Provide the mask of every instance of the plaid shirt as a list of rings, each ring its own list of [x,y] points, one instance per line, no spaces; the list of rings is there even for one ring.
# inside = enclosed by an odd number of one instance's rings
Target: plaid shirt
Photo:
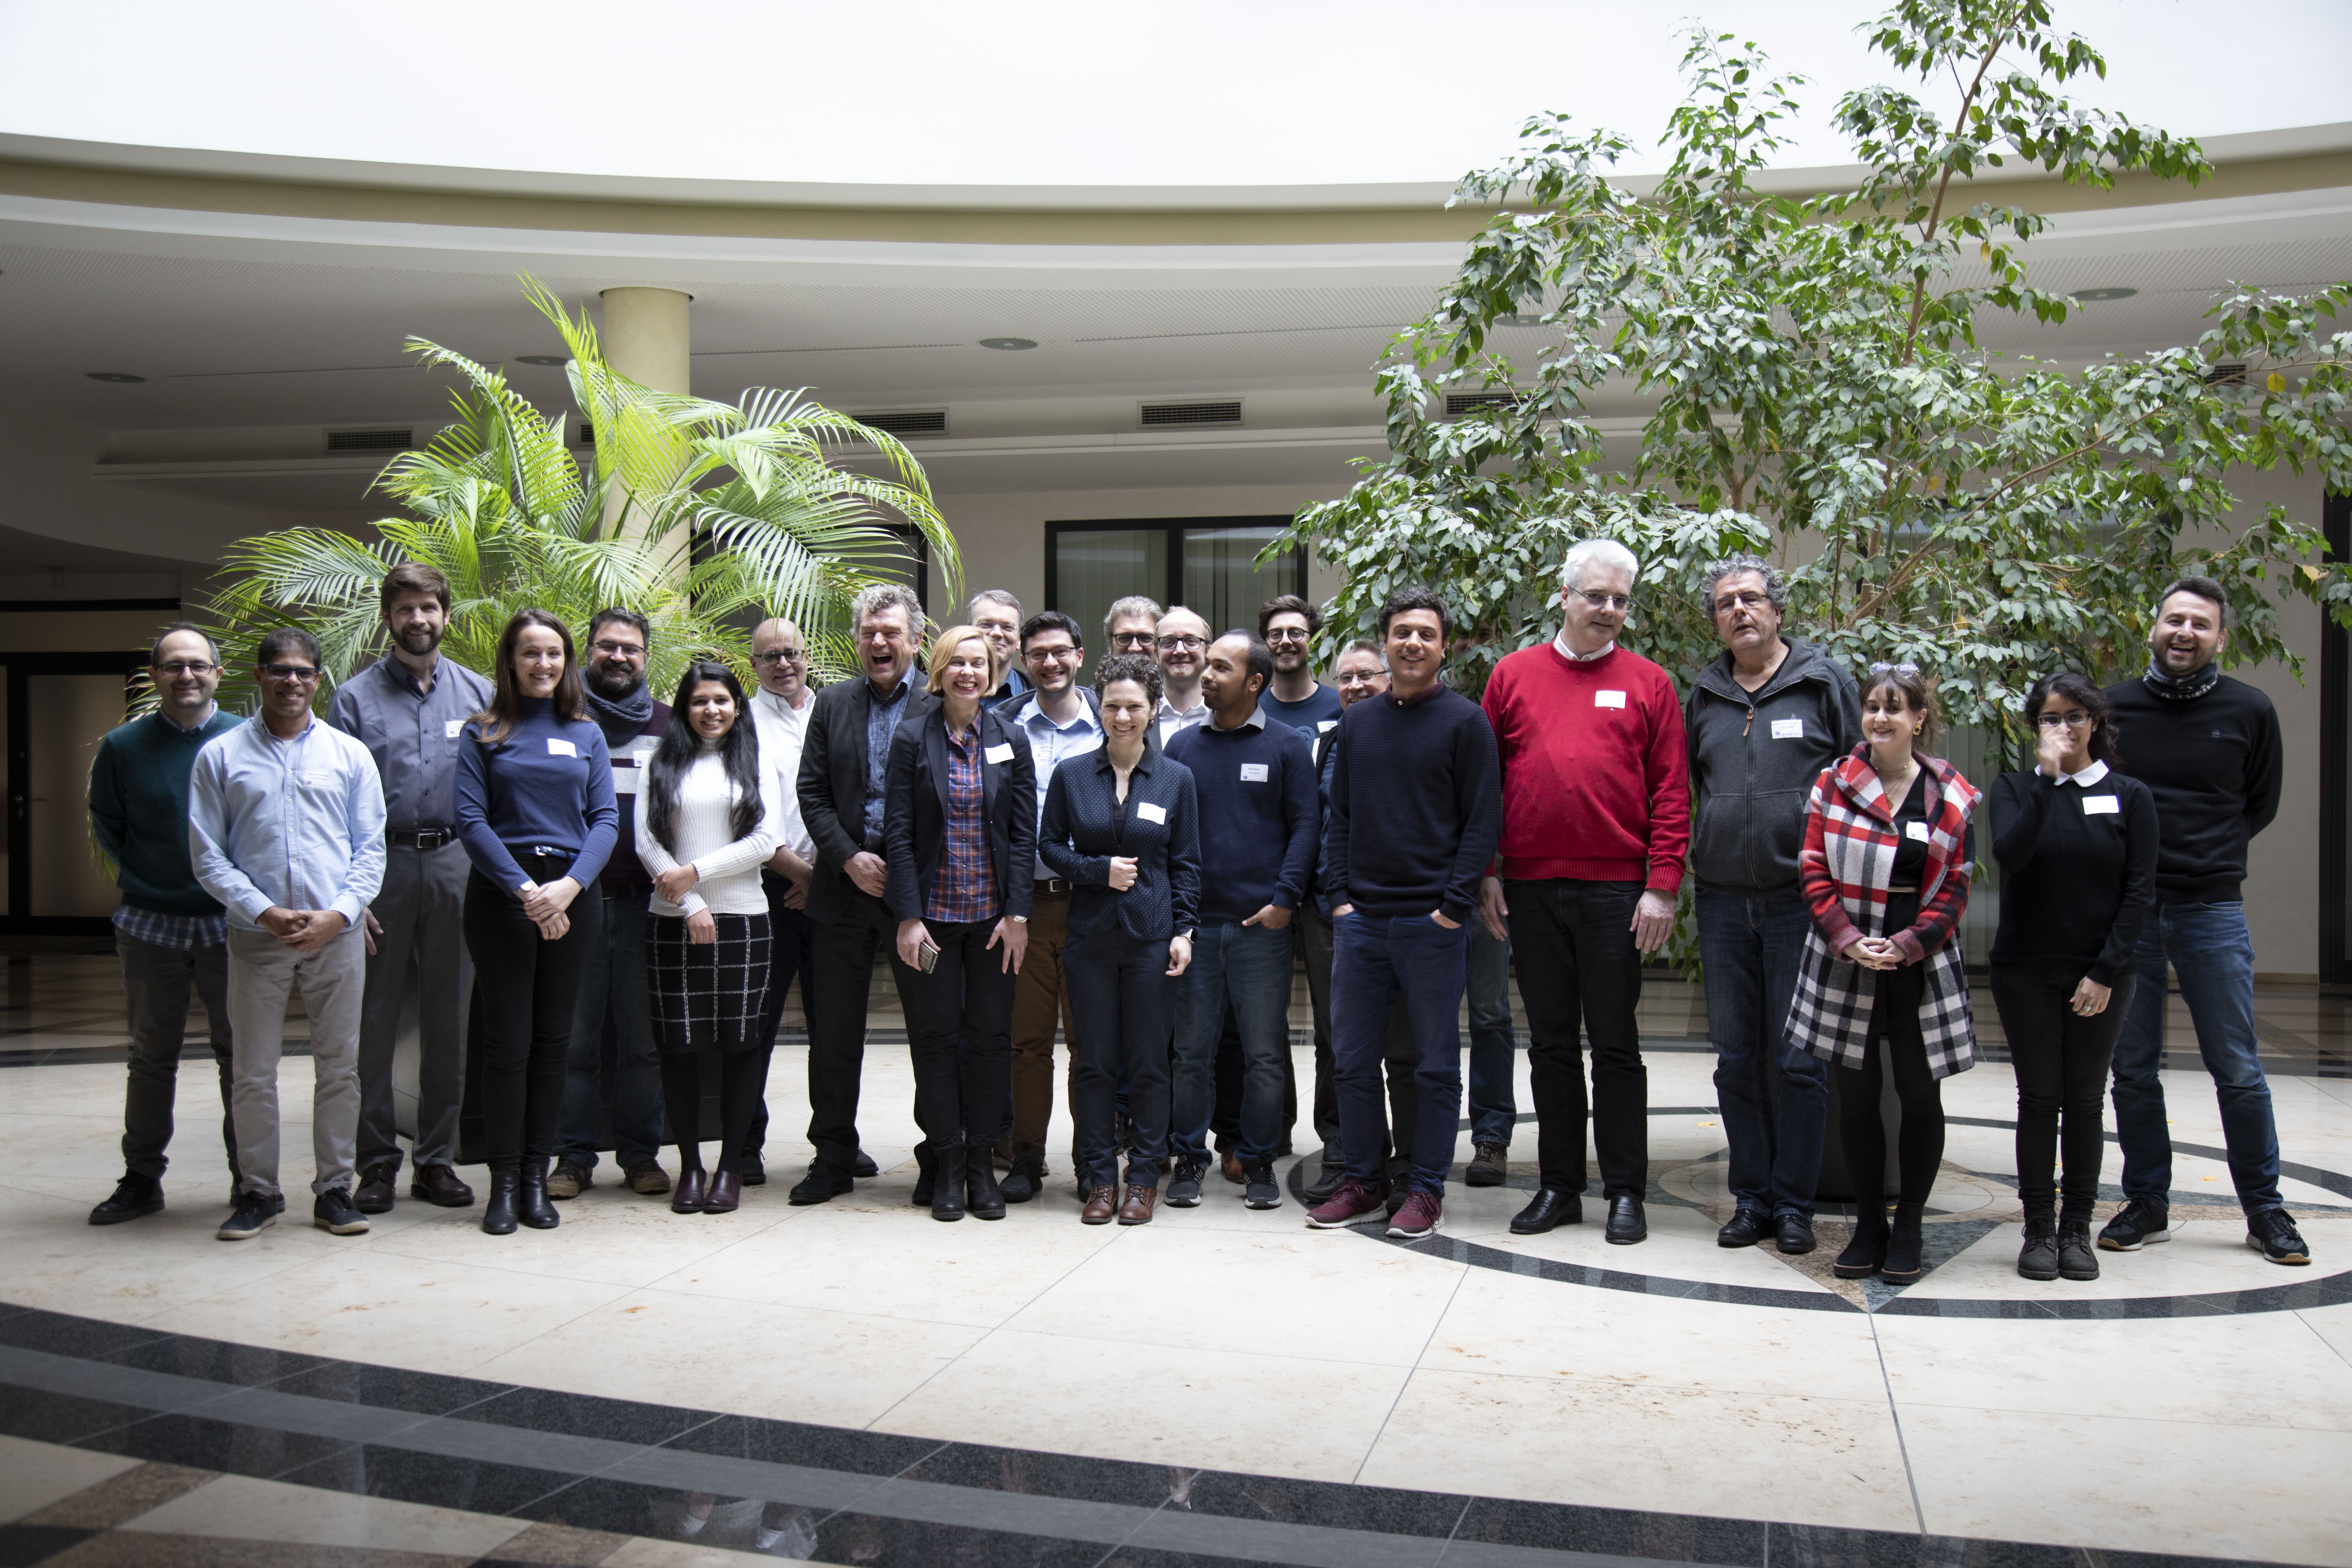
[[[1973,1066],[1973,1026],[1958,923],[1969,890],[1969,824],[1980,793],[1941,759],[1923,757],[1927,855],[1919,875],[1919,912],[1916,925],[1897,933],[1883,931],[1900,834],[1890,802],[1864,747],[1821,773],[1811,793],[1799,870],[1811,917],[1785,1038],[1824,1060],[1857,1068],[1864,1065],[1875,987],[1874,973],[1839,956],[1857,937],[1890,934],[1909,962],[1927,964],[1919,1022],[1931,1074],[1938,1079]]]
[[[115,929],[121,934],[148,944],[178,951],[224,945],[226,941],[226,914],[183,916],[142,910],[126,904],[118,908],[111,920]]]
[[[1000,912],[1001,898],[984,816],[983,768],[978,723],[960,736],[950,731],[946,739],[949,762],[948,811],[941,856],[924,918],[948,923],[978,923],[994,920]]]

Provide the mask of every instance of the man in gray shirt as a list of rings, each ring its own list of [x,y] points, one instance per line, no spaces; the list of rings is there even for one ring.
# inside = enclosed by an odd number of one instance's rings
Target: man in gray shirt
[[[383,884],[364,920],[369,951],[358,1055],[361,1108],[356,1151],[358,1210],[368,1215],[392,1210],[402,1156],[395,1132],[393,1065],[405,988],[414,973],[419,1004],[419,1058],[411,1195],[442,1206],[470,1206],[476,1194],[453,1171],[465,1064],[464,1028],[473,975],[460,928],[468,862],[454,830],[454,781],[463,722],[489,706],[491,682],[437,654],[447,626],[451,592],[445,575],[429,565],[410,562],[392,568],[380,587],[380,605],[391,653],[336,689],[325,716],[329,724],[361,742],[375,761],[386,802],[388,845]]]

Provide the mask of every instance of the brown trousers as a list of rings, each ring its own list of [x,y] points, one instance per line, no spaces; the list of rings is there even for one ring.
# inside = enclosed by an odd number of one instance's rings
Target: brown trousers
[[[1075,1035],[1063,961],[1071,897],[1070,891],[1048,893],[1041,882],[1034,896],[1025,954],[1017,975],[1011,1016],[1011,1087],[1013,1149],[1044,1150],[1053,1110],[1055,1027],[1058,1019],[1066,1052]],[[1074,1138],[1076,1113],[1071,1106]]]

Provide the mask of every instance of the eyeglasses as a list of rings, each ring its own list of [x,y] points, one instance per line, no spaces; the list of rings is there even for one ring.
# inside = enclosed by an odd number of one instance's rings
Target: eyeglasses
[[[643,645],[621,642],[608,639],[597,641],[593,645],[593,650],[611,658],[643,658],[646,655],[646,649]]]
[[[1192,649],[1197,650],[1205,647],[1207,639],[1197,636],[1166,636],[1156,638],[1157,647],[1163,650]]]
[[[1914,663],[1906,662],[1902,663],[1877,662],[1868,666],[1867,674],[1874,676],[1890,673],[1904,676],[1915,676],[1920,674],[1920,667]]]
[[[1110,640],[1115,649],[1121,651],[1139,652],[1150,649],[1154,645],[1154,636],[1150,632],[1129,631],[1111,634]]]
[[[1083,657],[1080,649],[1068,644],[1037,647],[1034,647],[1024,650],[1024,658],[1028,662],[1034,664],[1070,662],[1077,661]]]
[[[1305,627],[1286,627],[1269,630],[1265,635],[1264,640],[1270,645],[1280,643],[1294,642],[1304,644],[1309,640],[1310,634]]]
[[[1632,603],[1631,595],[1597,593],[1578,589],[1573,591],[1595,610],[1612,609],[1622,613],[1629,609]]]
[[[1719,597],[1715,605],[1716,613],[1720,614],[1737,608],[1753,611],[1766,607],[1769,603],[1769,595],[1759,592],[1746,592]]]
[[[771,668],[787,662],[797,662],[804,659],[806,656],[804,648],[783,648],[757,653],[752,656],[752,661],[755,665]]]
[[[177,678],[208,673],[218,668],[215,664],[209,662],[178,660],[153,666],[156,673],[168,678]]]
[[[1342,687],[1375,684],[1386,676],[1387,671],[1377,669],[1356,669],[1339,672],[1336,676],[1337,683]]]
[[[2060,727],[2081,728],[2089,726],[2094,721],[2092,715],[2086,712],[2078,711],[2061,714],[2044,712],[2037,716],[2036,721],[2042,729],[2055,729]]]
[[[320,669],[315,667],[280,663],[272,663],[259,667],[260,673],[272,680],[299,684],[309,684],[316,682],[321,675]]]

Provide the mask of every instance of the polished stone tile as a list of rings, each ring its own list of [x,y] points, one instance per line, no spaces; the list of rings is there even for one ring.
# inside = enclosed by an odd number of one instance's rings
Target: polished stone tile
[[[60,1444],[72,1443],[89,1436],[147,1420],[153,1413],[147,1409],[0,1384],[0,1435]]]
[[[173,1337],[164,1331],[96,1320],[69,1313],[28,1309],[0,1320],[0,1344],[87,1359],[104,1359],[131,1348],[169,1343]]]
[[[137,1461],[15,1436],[0,1436],[0,1522],[15,1521],[37,1513],[68,1498],[139,1467]]]
[[[651,1284],[750,1238],[782,1221],[787,1214],[782,1191],[773,1180],[766,1188],[754,1189],[746,1207],[732,1216],[677,1215],[662,1203],[619,1189],[592,1188],[588,1194],[558,1205],[563,1223],[551,1231],[501,1239],[485,1237],[479,1228],[480,1209],[431,1210],[425,1205],[403,1204],[395,1215],[414,1209],[431,1217],[384,1237],[381,1249],[429,1262],[499,1268],[534,1275],[631,1288]]]
[[[299,1373],[271,1385],[272,1391],[426,1416],[450,1414],[503,1394],[510,1385],[496,1382],[457,1377],[349,1361],[329,1361],[308,1372]]]
[[[2352,1365],[2352,1304],[2302,1309],[2296,1315],[2319,1340],[2336,1352],[2348,1365]]]
[[[1462,1543],[1723,1565],[1727,1568],[1757,1568],[1765,1562],[1763,1525],[1743,1521],[1643,1512],[1601,1507],[1558,1506],[1496,1499],[1471,1500],[1452,1538]]]
[[[692,1495],[686,1491],[604,1477],[593,1476],[577,1479],[509,1510],[517,1519],[559,1523],[578,1530],[659,1538],[676,1537]]]
[[[161,1415],[78,1439],[78,1447],[154,1462],[269,1479],[352,1451],[355,1447],[345,1439],[316,1436],[186,1415]]]
[[[716,1413],[535,1388],[515,1388],[456,1411],[453,1419],[515,1428],[529,1432],[559,1433],[643,1446],[660,1444],[718,1419]]]
[[[319,1357],[274,1347],[251,1346],[187,1335],[173,1334],[152,1339],[89,1359],[237,1386],[260,1386],[339,1364]]]
[[[780,1559],[771,1553],[742,1551],[696,1542],[671,1542],[637,1537],[629,1540],[599,1563],[597,1568],[773,1568]]]
[[[2189,1210],[2172,1209],[2173,1240],[2132,1253],[2100,1252],[2101,1278],[2093,1281],[2028,1281],[2016,1275],[2016,1261],[2022,1237],[2022,1225],[2004,1224],[1992,1229],[1904,1292],[1906,1300],[1964,1301],[2009,1300],[2062,1303],[2155,1297],[2186,1297],[2274,1289],[2307,1282],[2311,1272],[2272,1265],[2244,1246],[2245,1224],[2236,1210]]]
[[[93,1537],[54,1560],[57,1568],[467,1568],[475,1560],[462,1555],[424,1553],[387,1548],[319,1545],[314,1543],[116,1531]]]
[[[946,1563],[1030,1568],[1086,1568],[1104,1560],[1105,1543],[1066,1541],[849,1512],[833,1516],[817,1526],[815,1558],[825,1562],[877,1564],[877,1568],[914,1568]]]
[[[1424,1538],[1442,1542],[1454,1534],[1473,1500],[1448,1492],[1264,1477],[1221,1471],[1193,1473],[1180,1500],[1171,1495],[1163,1521],[1180,1510],[1194,1516]]]
[[[477,1514],[507,1515],[572,1483],[576,1478],[563,1471],[503,1464],[381,1445],[355,1445],[278,1477],[291,1485],[458,1509]]]
[[[984,1456],[996,1451],[945,1445],[935,1439],[785,1421],[729,1415],[684,1432],[664,1446],[679,1451],[883,1478],[897,1475],[945,1452]],[[964,1469],[981,1474],[985,1462],[977,1458]],[[1053,1461],[1060,1457],[1031,1455],[1028,1459]],[[958,1480],[955,1484],[980,1485],[977,1480]]]
[[[312,1543],[333,1546],[385,1548],[471,1558],[483,1556],[520,1530],[517,1522],[455,1510],[225,1475],[117,1528],[137,1531]]]
[[[904,1470],[904,1479],[1012,1494],[1071,1500],[1150,1509],[1179,1496],[1191,1496],[1197,1472],[1170,1467],[975,1444],[953,1444],[937,1447]]]
[[[632,1538],[604,1532],[584,1531],[550,1523],[533,1523],[500,1543],[492,1562],[499,1564],[521,1563],[562,1565],[602,1564]]]
[[[243,1296],[301,1263],[306,1235],[349,1247],[348,1238],[331,1238],[310,1226],[306,1210],[294,1224],[284,1218],[250,1242],[221,1243],[213,1235],[227,1211],[224,1205],[174,1205],[163,1213],[129,1225],[94,1228],[85,1222],[88,1210],[109,1188],[70,1201],[0,1194],[0,1257],[9,1260],[5,1289],[17,1302],[127,1323],[147,1322],[182,1303],[222,1290]]]

